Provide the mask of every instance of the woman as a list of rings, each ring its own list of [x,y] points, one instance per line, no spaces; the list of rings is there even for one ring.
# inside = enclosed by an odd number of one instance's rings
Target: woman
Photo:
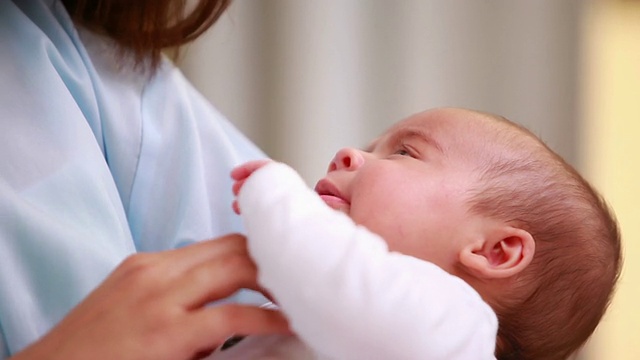
[[[239,220],[232,214],[229,170],[239,162],[264,156],[195,91],[172,64],[160,55],[163,48],[180,46],[202,34],[228,6],[228,1],[201,0],[186,14],[184,1],[164,0],[125,1],[117,0],[17,0],[0,2],[0,78],[3,86],[0,92],[0,244],[0,330],[0,356],[21,359],[61,358],[124,359],[188,359],[215,346],[231,333],[287,332],[285,321],[275,313],[249,306],[227,305],[204,308],[207,303],[227,297],[240,288],[255,288],[255,268],[247,256],[243,238],[235,234],[194,245],[189,244],[239,231]],[[238,293],[234,300],[256,304],[264,299],[256,293]]]

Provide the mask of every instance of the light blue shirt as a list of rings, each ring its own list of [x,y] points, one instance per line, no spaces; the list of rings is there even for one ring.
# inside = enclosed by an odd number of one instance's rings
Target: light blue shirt
[[[45,333],[94,288],[127,256],[137,251],[154,251],[175,248],[196,241],[242,230],[240,220],[232,211],[230,168],[246,160],[265,156],[208,103],[166,59],[154,76],[132,68],[128,58],[118,60],[118,53],[108,39],[75,28],[60,2],[49,0],[1,0],[0,5],[0,331],[0,359],[18,351]],[[259,301],[256,294],[245,293],[243,301]]]

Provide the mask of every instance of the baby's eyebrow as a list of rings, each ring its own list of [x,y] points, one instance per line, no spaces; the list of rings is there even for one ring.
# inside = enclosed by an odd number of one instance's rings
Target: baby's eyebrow
[[[441,153],[444,153],[443,148],[437,140],[428,133],[422,129],[407,129],[403,131],[405,132],[402,137],[411,138],[418,138],[423,141],[437,150]]]
[[[438,141],[435,140],[435,139],[422,129],[418,128],[404,128],[392,133],[391,133],[385,142],[389,144],[395,144],[403,140],[408,139],[415,138],[421,141],[434,148],[441,153],[444,153],[443,148]],[[381,138],[376,138],[366,149],[366,151],[373,151],[378,144],[381,140]]]

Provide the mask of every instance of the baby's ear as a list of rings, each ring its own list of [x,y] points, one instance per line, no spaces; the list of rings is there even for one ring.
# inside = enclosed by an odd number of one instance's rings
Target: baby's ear
[[[535,250],[535,243],[531,234],[524,230],[510,226],[505,225],[500,227],[491,229],[484,237],[468,245],[461,251],[459,260],[462,265],[472,274],[480,278],[490,279],[493,278],[506,278],[514,275],[520,272],[529,265],[533,257]]]

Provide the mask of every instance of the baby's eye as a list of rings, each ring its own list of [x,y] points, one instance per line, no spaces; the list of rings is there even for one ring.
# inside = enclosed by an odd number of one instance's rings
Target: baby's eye
[[[418,153],[410,145],[402,144],[398,146],[397,146],[395,151],[391,154],[394,156],[409,157],[414,158],[418,158]]]

